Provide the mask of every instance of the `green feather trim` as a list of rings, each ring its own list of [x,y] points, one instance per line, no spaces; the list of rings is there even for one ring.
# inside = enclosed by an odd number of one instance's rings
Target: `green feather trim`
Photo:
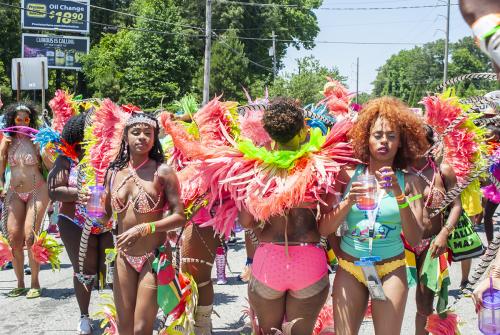
[[[82,149],[84,153],[83,157],[79,164],[83,165],[84,169],[86,185],[84,186],[95,186],[96,182],[96,175],[94,170],[90,162],[90,151],[93,146],[97,144],[97,139],[93,134],[94,126],[90,126],[85,128],[84,135],[84,139],[82,145]]]
[[[257,160],[261,161],[265,164],[274,166],[283,169],[289,169],[294,167],[297,160],[310,152],[316,152],[320,150],[325,141],[325,137],[322,135],[321,130],[317,128],[313,128],[310,132],[309,142],[302,145],[301,148],[296,151],[286,150],[279,150],[269,151],[263,147],[256,147],[250,140],[245,140],[238,143],[239,150],[243,153],[245,158]]]

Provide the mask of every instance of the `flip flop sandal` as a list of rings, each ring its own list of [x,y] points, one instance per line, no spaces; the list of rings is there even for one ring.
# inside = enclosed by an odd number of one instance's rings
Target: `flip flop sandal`
[[[26,297],[27,299],[31,299],[40,297],[42,292],[42,289],[36,289],[32,288],[27,292]]]
[[[27,293],[28,291],[28,289],[26,288],[13,288],[7,295],[7,297],[18,297]]]

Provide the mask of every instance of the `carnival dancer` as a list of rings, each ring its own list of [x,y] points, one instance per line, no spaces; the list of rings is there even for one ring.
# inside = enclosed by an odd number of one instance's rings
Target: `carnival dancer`
[[[0,188],[3,196],[5,196],[4,209],[2,215],[2,226],[6,228],[13,255],[13,265],[17,280],[17,287],[7,293],[8,297],[16,297],[26,294],[27,298],[39,298],[42,292],[39,281],[40,264],[36,262],[31,248],[34,243],[35,234],[38,234],[42,223],[49,200],[47,186],[42,173],[42,167],[43,161],[38,149],[29,137],[21,132],[8,132],[4,136],[0,145]],[[5,127],[9,128],[15,126],[37,128],[38,124],[38,113],[33,105],[22,103],[14,103],[6,108],[5,117]],[[31,289],[25,288],[24,275],[24,249],[25,244],[28,250],[29,265],[31,269]],[[5,189],[5,182],[4,175],[7,163],[10,167],[11,173],[9,188]]]
[[[226,265],[226,251],[223,247],[224,236],[214,231],[213,227],[206,224],[212,221],[216,212],[207,209],[208,199],[205,199],[206,194],[198,194],[201,198],[195,199],[189,191],[191,183],[196,184],[197,176],[201,171],[195,168],[196,157],[191,156],[192,151],[183,150],[181,146],[172,146],[167,152],[170,164],[176,168],[181,184],[181,196],[190,217],[184,229],[182,236],[180,255],[181,268],[182,272],[192,275],[198,286],[198,301],[194,317],[194,334],[199,335],[211,334],[212,328],[211,316],[213,311],[214,289],[211,277],[212,269],[215,261],[217,267],[218,283],[226,282],[224,274]],[[192,140],[208,149],[227,143],[223,136],[214,136],[220,120],[224,123],[228,122],[224,115],[225,108],[220,108],[222,104],[211,102],[197,111],[197,105],[191,96],[186,96],[179,101],[178,106],[188,117],[176,118],[175,127],[184,127],[193,136]],[[163,114],[162,121],[166,129],[170,129],[168,125],[167,115]],[[223,212],[218,215],[225,215]]]
[[[427,253],[430,252],[432,258],[437,258],[447,251],[447,245],[448,235],[453,232],[462,212],[460,197],[456,197],[446,214],[442,212],[432,218],[429,216],[430,212],[440,207],[447,190],[451,190],[456,184],[456,177],[452,168],[449,164],[442,162],[442,157],[438,157],[441,163],[434,158],[431,152],[427,157],[423,157],[417,161],[415,166],[410,171],[414,173],[422,179],[425,184],[423,195],[425,209],[423,213],[423,217],[424,229],[422,241],[412,249],[416,255],[417,275],[419,278],[422,274],[422,270]],[[425,284],[417,280],[418,284],[416,292],[416,303],[417,309],[415,323],[415,334],[427,334],[429,333],[425,330],[427,319],[433,312],[433,304],[435,292],[431,291]],[[435,144],[434,133],[430,126],[425,126],[426,136],[428,143],[432,148]]]
[[[77,329],[77,334],[91,334],[91,321],[89,317],[89,307],[92,288],[104,274],[105,249],[113,247],[113,239],[111,233],[112,223],[102,224],[96,220],[88,217],[85,205],[89,195],[85,187],[85,181],[84,174],[80,172],[79,162],[83,159],[84,152],[82,149],[87,113],[82,113],[69,119],[62,130],[62,139],[70,146],[74,148],[75,156],[69,154],[58,156],[48,178],[50,198],[60,203],[58,218],[58,226],[60,235],[72,264],[74,273],[73,282],[75,293],[79,307],[80,313]],[[87,220],[91,220],[91,235],[88,237],[86,255],[79,256],[82,233]],[[83,263],[83,272],[80,268],[80,257]]]
[[[258,222],[251,213],[243,208],[239,216],[240,224],[247,229],[257,230],[260,243],[255,252],[248,292],[250,304],[256,315],[261,334],[273,334],[275,329],[281,329],[284,320],[294,323],[290,334],[311,334],[317,317],[328,295],[329,283],[326,254],[324,249],[319,245],[320,237],[316,221],[317,202],[302,203],[294,208],[286,208],[286,214],[273,216],[264,223]],[[263,120],[264,128],[277,145],[276,149],[282,152],[299,150],[309,138],[302,109],[291,99],[278,98],[273,100],[264,113]]]
[[[420,242],[424,228],[422,222],[422,201],[418,199],[424,188],[420,179],[416,176],[405,172],[426,149],[425,134],[421,123],[408,107],[395,98],[383,97],[369,102],[360,113],[358,119],[350,133],[356,157],[366,163],[342,171],[336,184],[337,191],[344,194],[344,198],[334,210],[321,218],[319,228],[321,234],[326,236],[336,231],[345,219],[348,225],[347,232],[342,236],[339,254],[337,255],[339,267],[336,274],[333,287],[333,303],[335,331],[340,334],[357,334],[364,316],[369,296],[367,281],[362,268],[354,263],[363,257],[377,256],[382,260],[372,265],[373,273],[367,278],[372,282],[378,282],[370,276],[378,276],[385,300],[377,300],[372,296],[372,315],[376,334],[400,334],[408,291],[403,242],[400,237],[401,230],[411,245],[415,246]],[[370,213],[359,209],[356,204],[366,196],[367,186],[357,181],[360,176],[366,174],[375,176],[378,181],[378,206]]]
[[[179,195],[179,184],[174,170],[164,162],[164,156],[159,140],[159,128],[157,119],[136,110],[126,121],[119,153],[115,160],[109,166],[106,178],[106,211],[108,217],[112,212],[117,214],[117,239],[116,243],[117,253],[113,286],[114,300],[116,305],[118,329],[119,335],[136,334],[152,334],[158,308],[157,297],[157,279],[151,269],[156,253],[172,258],[170,248],[165,245],[167,240],[166,232],[182,226],[185,222],[184,211]],[[165,217],[167,209],[171,214]]]

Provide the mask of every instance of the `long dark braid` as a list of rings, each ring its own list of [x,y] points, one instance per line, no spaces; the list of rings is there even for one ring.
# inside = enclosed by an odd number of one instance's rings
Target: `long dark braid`
[[[119,152],[116,159],[112,162],[110,164],[106,173],[105,181],[107,178],[107,173],[111,170],[119,171],[126,167],[130,160],[130,151],[128,145],[126,141],[127,133],[130,127],[125,127],[121,143]],[[132,118],[140,116],[144,117],[145,116],[155,121],[154,136],[154,143],[152,148],[149,153],[149,158],[155,161],[160,164],[164,162],[164,153],[161,144],[159,140],[159,124],[156,118],[148,114],[144,113],[133,113],[131,117]]]

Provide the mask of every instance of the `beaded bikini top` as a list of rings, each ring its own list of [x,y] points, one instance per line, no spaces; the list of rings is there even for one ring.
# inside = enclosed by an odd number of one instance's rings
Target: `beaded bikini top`
[[[152,213],[159,204],[162,198],[162,193],[158,194],[156,201],[145,189],[142,185],[136,171],[146,164],[150,160],[148,159],[136,168],[129,164],[129,173],[111,193],[111,206],[116,213],[122,213],[132,204],[134,211],[141,214]],[[119,190],[131,179],[138,188],[138,192],[135,198],[130,197],[125,204],[119,199],[118,194]],[[157,178],[157,172],[156,171],[153,178]]]

